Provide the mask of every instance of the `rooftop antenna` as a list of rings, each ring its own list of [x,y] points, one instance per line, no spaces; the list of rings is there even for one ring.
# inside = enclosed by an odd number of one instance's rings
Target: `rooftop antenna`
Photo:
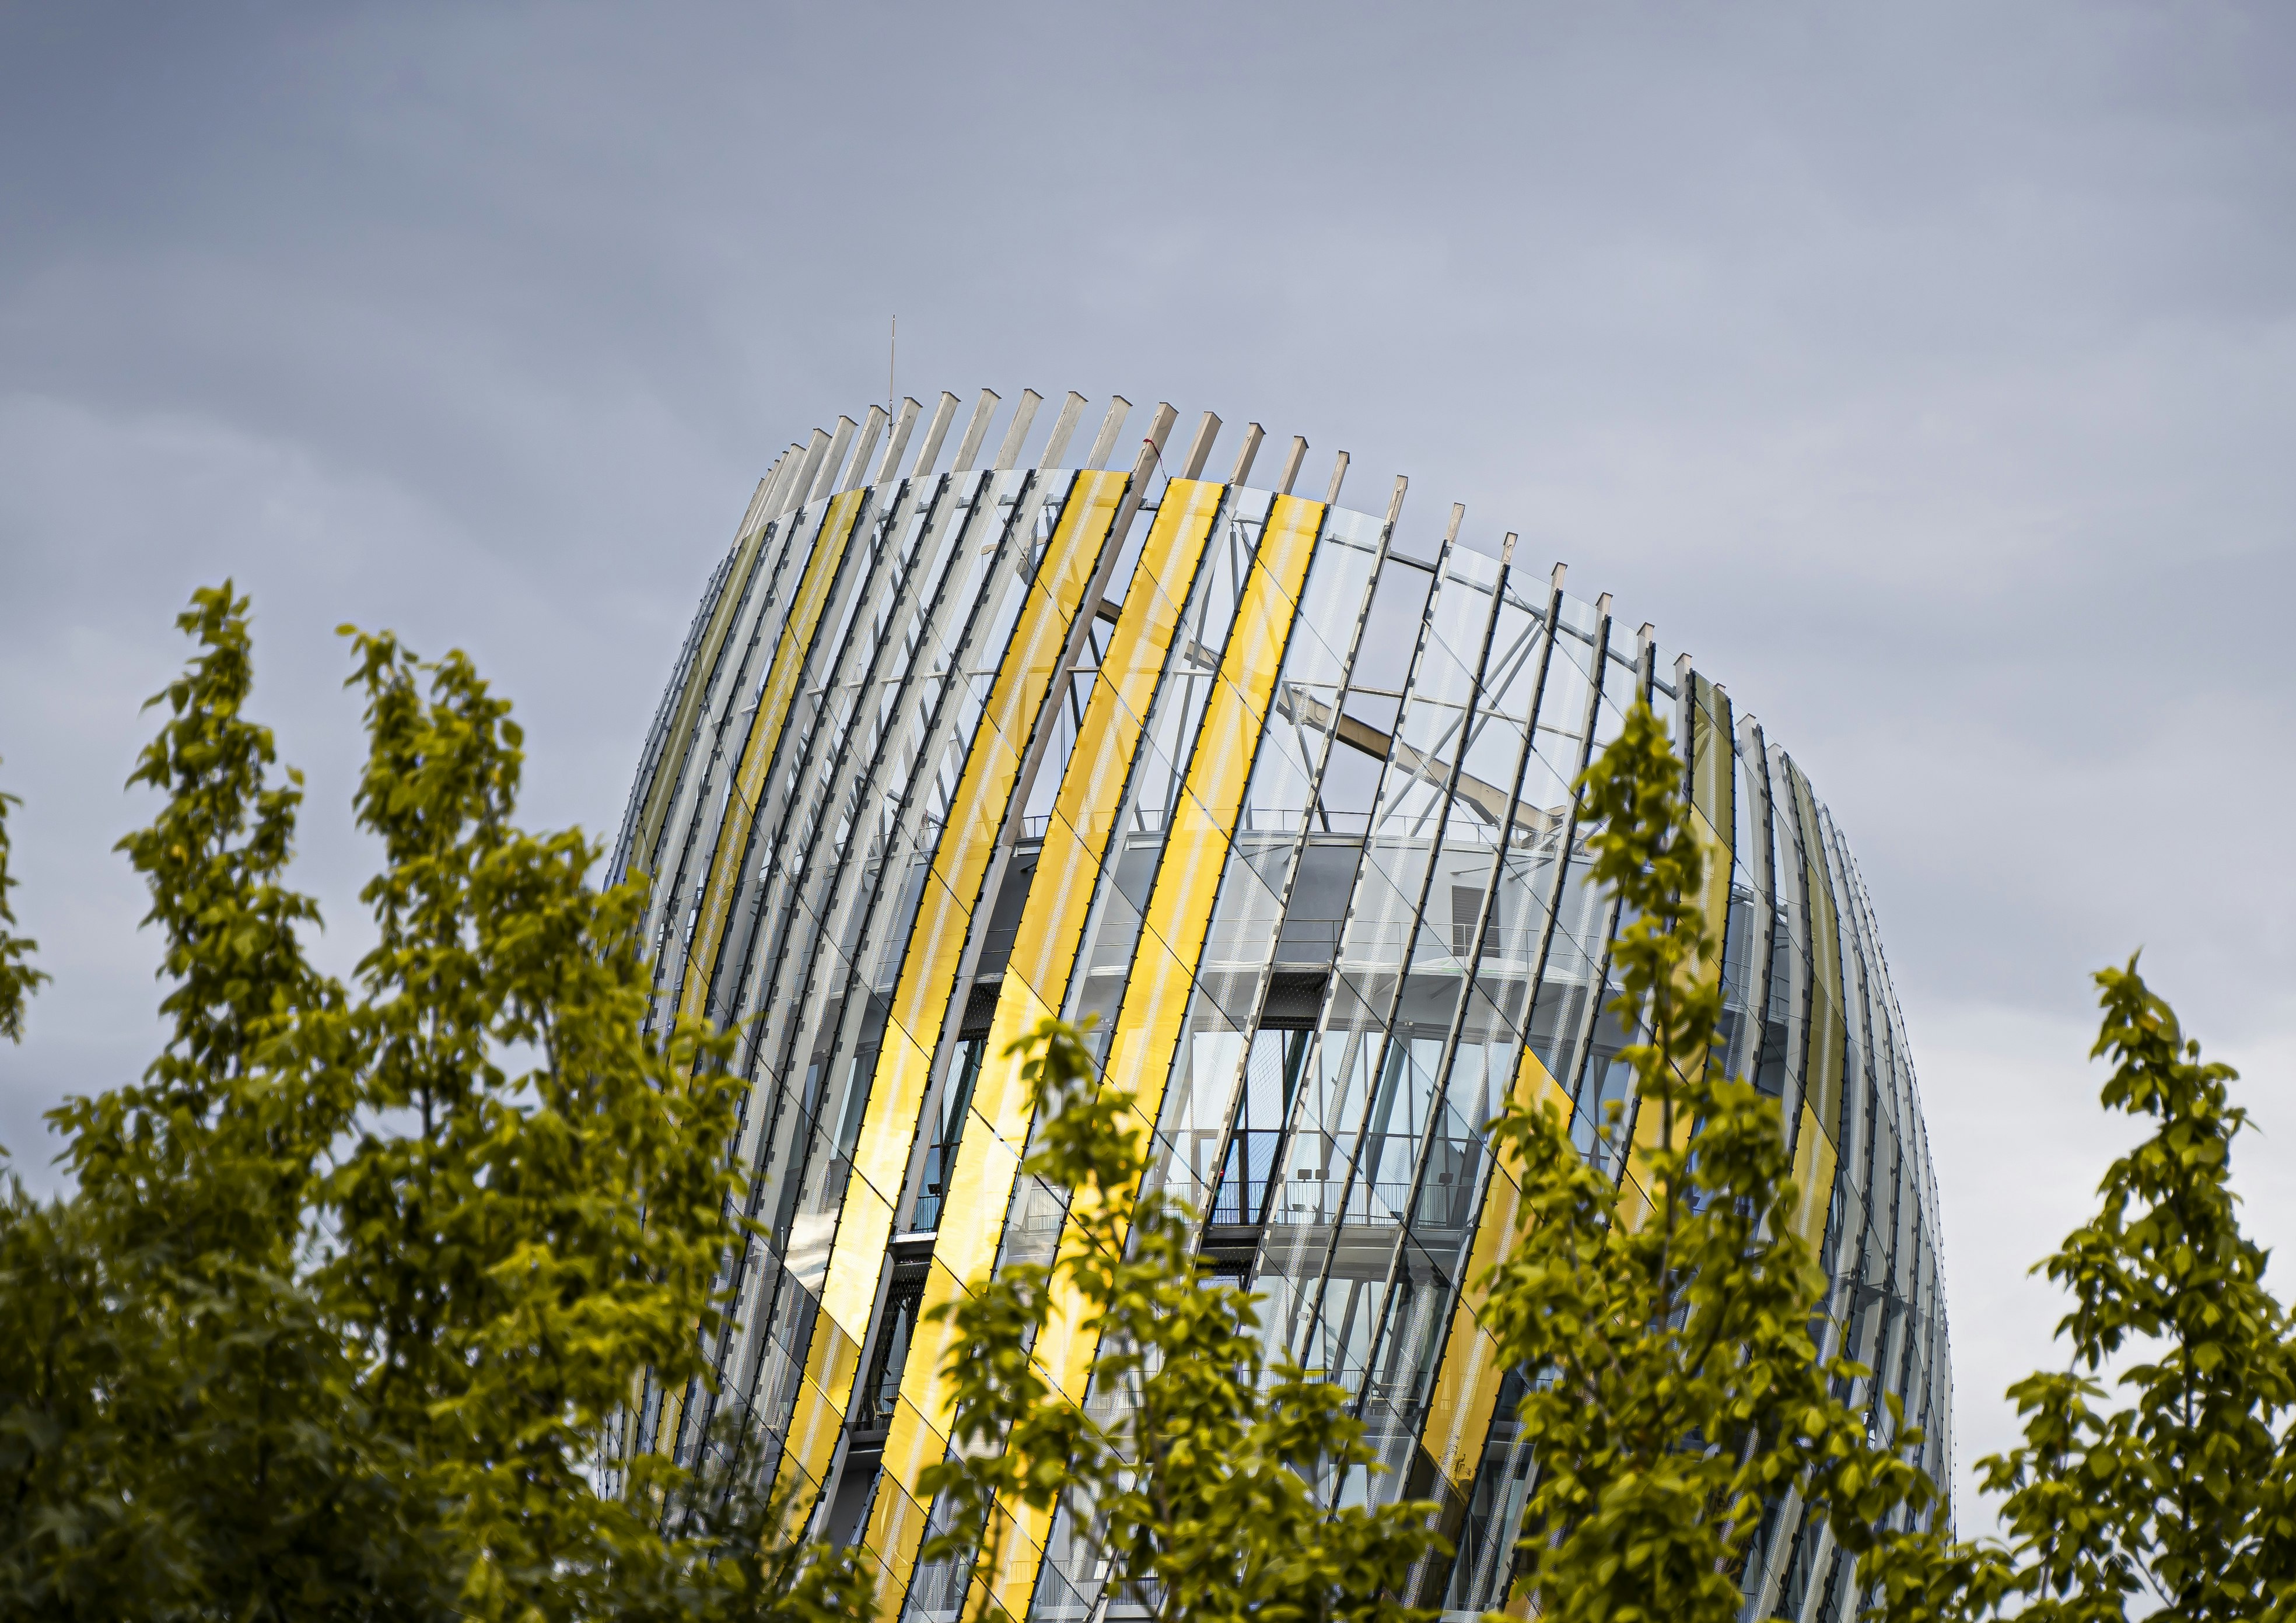
[[[895,313],[891,318],[890,332],[889,341],[889,363],[887,414],[890,419],[894,414],[894,403],[897,398],[895,381],[898,345],[898,316]]]

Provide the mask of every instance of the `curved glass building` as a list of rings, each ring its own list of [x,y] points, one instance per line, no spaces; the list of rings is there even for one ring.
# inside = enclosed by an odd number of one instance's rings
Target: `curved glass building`
[[[1671,721],[1710,865],[1730,1065],[1781,1098],[1805,1197],[1799,1218],[1832,1277],[1827,1337],[1880,1373],[1859,1403],[1898,1392],[1945,1481],[1951,1405],[1936,1199],[1911,1063],[1863,883],[1834,822],[1796,764],[1701,668],[1497,537],[1471,547],[1460,512],[1407,504],[1404,480],[1348,508],[1345,456],[1303,490],[1304,440],[1276,455],[1253,424],[1214,462],[1216,418],[1177,438],[1168,406],[1128,439],[1121,399],[1091,422],[1074,394],[1041,426],[1033,393],[1004,419],[989,395],[868,413],[791,448],[763,480],[701,602],[646,744],[613,862],[650,876],[658,1022],[681,1012],[740,1026],[739,1067],[751,1083],[736,1148],[765,1235],[736,1264],[737,1325],[718,1345],[720,1390],[650,1391],[627,1443],[691,1455],[719,1415],[743,1419],[782,1484],[818,1493],[818,1526],[870,1551],[889,1615],[953,1616],[952,1577],[916,1561],[931,1513],[914,1488],[948,1445],[941,1329],[920,1316],[1004,1261],[1050,1258],[1067,1219],[1058,1193],[1019,1176],[1031,1124],[1008,1042],[1048,1013],[1091,1017],[1103,1061],[1153,1115],[1160,1173],[1202,1212],[1201,1257],[1261,1291],[1267,1338],[1347,1388],[1390,1470],[1328,1491],[1439,1500],[1458,1553],[1421,1575],[1420,1600],[1465,1616],[1503,1602],[1526,1480],[1512,1387],[1480,1325],[1474,1282],[1507,1241],[1521,1195],[1479,1133],[1508,1090],[1541,1090],[1570,1105],[1587,1156],[1621,1169],[1598,1124],[1630,1087],[1605,989],[1616,908],[1587,883],[1587,835],[1568,787],[1638,693]],[[1750,1605],[1808,1619],[1845,1614],[1851,1566],[1792,1501],[1774,1507],[1748,1582]],[[1082,1620],[1103,1598],[1085,1529],[1022,1521],[1002,1585],[1013,1611]],[[1039,1345],[1046,1372],[1077,1397],[1093,1348]]]

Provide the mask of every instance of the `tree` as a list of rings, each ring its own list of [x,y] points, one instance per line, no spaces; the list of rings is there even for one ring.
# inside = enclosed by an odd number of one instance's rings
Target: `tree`
[[[1373,1456],[1342,1390],[1295,1365],[1266,1365],[1250,1294],[1204,1278],[1193,1258],[1193,1216],[1180,1201],[1141,1185],[1149,1168],[1135,1096],[1113,1081],[1103,1083],[1078,1031],[1049,1019],[1018,1043],[1040,1127],[1024,1171],[1070,1192],[1079,1237],[1051,1265],[1013,1265],[941,1309],[957,1332],[945,1368],[955,1395],[953,1456],[923,1472],[921,1487],[939,1500],[945,1529],[926,1544],[924,1557],[969,1565],[968,1617],[1008,1616],[1014,1599],[999,1586],[1015,1507],[1099,1518],[1098,1543],[1110,1562],[1107,1589],[1165,1619],[1349,1619],[1389,1623],[1433,1617],[1394,1600],[1418,1559],[1438,1545],[1429,1503],[1328,1507],[1315,1488],[1349,1470],[1371,1470]],[[1058,1390],[1029,1357],[1033,1338],[1063,1311],[1098,1341],[1091,1384],[1112,1400],[1103,1419]]]
[[[253,684],[246,602],[226,586],[201,591],[179,622],[202,652],[159,700],[170,712],[134,777],[168,797],[156,822],[121,842],[151,890],[172,1036],[141,1082],[72,1100],[57,1111],[78,1192],[43,1207],[14,1187],[0,1214],[0,1319],[24,1331],[0,1340],[0,1615],[54,1618],[809,1617],[847,1616],[863,1591],[848,1559],[778,1540],[778,1508],[652,1457],[613,1458],[608,1422],[647,1370],[671,1385],[707,1374],[700,1340],[723,1308],[718,1269],[736,1236],[738,1176],[724,1154],[737,1102],[721,1037],[686,1023],[659,1043],[640,1031],[648,978],[635,941],[643,891],[586,885],[599,849],[577,832],[532,836],[513,826],[520,732],[463,655],[424,663],[390,636],[353,635],[372,747],[355,806],[387,864],[364,893],[380,937],[348,989],[310,967],[299,932],[319,924],[315,904],[286,885],[301,782],[275,776],[272,736],[242,714]],[[0,953],[11,1011],[28,988],[18,953]]]
[[[12,927],[17,922],[7,893],[18,883],[8,872],[9,844],[6,825],[9,805],[20,803],[16,797],[0,792],[0,1036],[21,1043],[23,1013],[27,1000],[48,977],[29,966],[29,955],[37,950],[37,941],[13,934]]]
[[[294,930],[316,918],[309,899],[281,887],[300,786],[270,782],[272,738],[240,714],[252,677],[242,604],[203,592],[183,620],[206,651],[163,696],[172,712],[133,778],[168,796],[158,821],[121,843],[151,887],[173,1036],[142,1082],[71,1102],[52,1118],[67,1132],[78,1195],[42,1209],[13,1188],[0,1229],[0,1283],[6,1318],[26,1333],[7,1340],[0,1377],[0,1487],[9,1508],[0,1547],[0,1604],[14,1616],[278,1615],[299,1598],[323,1613],[442,1613],[447,1599],[426,1575],[430,1521],[409,1497],[398,1461],[375,1460],[344,1398],[357,1374],[299,1277],[312,1232],[300,1217],[343,1105],[287,1086],[258,1053],[333,993],[305,963]]]
[[[1988,1491],[2001,1494],[2007,1543],[1942,1546],[1898,1575],[1898,1616],[1960,1619],[2009,1613],[2041,1623],[2085,1623],[2143,1612],[2194,1621],[2284,1618],[2296,1607],[2296,1398],[2288,1313],[2262,1283],[2267,1254],[2241,1233],[2230,1179],[2232,1146],[2249,1121],[2228,1094],[2234,1070],[2203,1060],[2168,1004],[2144,984],[2135,961],[2097,973],[2103,1018],[2093,1056],[2112,1061],[2102,1104],[2153,1124],[2152,1135],[2107,1168],[2099,1211],[2037,1266],[2073,1298],[2056,1334],[2069,1345],[2066,1368],[2036,1373],[2008,1389],[2026,1420],[2021,1446],[1980,1462]],[[2127,1400],[2108,1407],[2104,1368],[2129,1354],[2136,1357],[2112,1379]]]
[[[1724,1078],[1714,1057],[1720,1003],[1717,953],[1700,906],[1706,854],[1688,829],[1682,764],[1648,705],[1638,702],[1578,785],[1581,821],[1595,824],[1593,881],[1614,890],[1630,921],[1611,945],[1621,991],[1611,1008],[1637,1042],[1620,1053],[1636,1078],[1632,1170],[1649,1203],[1642,1221],[1630,1221],[1615,1177],[1581,1156],[1553,1102],[1515,1098],[1492,1131],[1499,1152],[1520,1164],[1525,1199],[1520,1238],[1492,1272],[1486,1320],[1505,1357],[1534,1377],[1520,1414],[1536,1469],[1521,1541],[1527,1586],[1546,1617],[1627,1623],[1736,1619],[1743,1606],[1742,1565],[1768,1507],[1792,1492],[1827,1514],[1844,1547],[1857,1553],[1915,1540],[1935,1489],[1906,1455],[1921,1439],[1890,1400],[1893,1437],[1878,1444],[1836,1392],[1871,1373],[1841,1358],[1821,1361],[1810,1331],[1825,1284],[1808,1247],[1790,1224],[1799,1199],[1777,1104],[1742,1078]],[[1622,1150],[1630,1130],[1615,1105],[1606,1130]]]

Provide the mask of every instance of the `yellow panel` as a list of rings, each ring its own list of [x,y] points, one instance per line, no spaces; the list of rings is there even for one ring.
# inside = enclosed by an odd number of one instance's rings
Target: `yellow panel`
[[[1691,693],[1687,695],[1690,721],[1689,756],[1693,809],[1707,819],[1711,829],[1734,829],[1735,756],[1731,705],[1727,696],[1703,676],[1693,674]]]
[[[1692,809],[1687,819],[1692,836],[1706,851],[1706,881],[1702,898],[1713,955],[1705,963],[1694,961],[1685,966],[1682,980],[1693,986],[1700,978],[1717,982],[1721,973],[1720,952],[1729,902],[1730,854],[1702,812]],[[1633,1145],[1621,1186],[1621,1213],[1631,1228],[1644,1220],[1651,1209],[1649,1157],[1660,1144],[1663,1111],[1638,1105],[1634,1122]],[[1693,1124],[1685,1113],[1675,1121],[1675,1149],[1686,1147]]]
[[[821,615],[828,599],[865,492],[857,488],[832,498],[783,625],[746,740],[716,846],[686,963],[680,1002],[682,1014],[700,1013],[707,995],[725,923],[737,889],[752,821]]]
[[[690,747],[696,714],[705,697],[719,651],[739,611],[749,577],[769,528],[763,522],[742,544],[694,658],[677,705],[636,834],[631,860],[635,868],[650,857],[669,808],[682,761]],[[792,513],[783,520],[784,525],[795,519]]]
[[[1184,793],[1176,806],[1112,1038],[1106,1076],[1136,1094],[1138,1126],[1150,1130],[1160,1108],[1230,837],[1238,823],[1249,769],[1267,715],[1325,508],[1324,504],[1286,496],[1275,498],[1242,595],[1219,675],[1202,717]],[[1080,1329],[1081,1303],[1059,1301],[1037,1348],[1037,1362],[1072,1399],[1083,1399],[1097,1341]],[[1004,1572],[994,1576],[1000,1601],[1025,1595],[1050,1526],[1046,1518],[1022,1510]],[[1072,1255],[1081,1238],[1073,1218],[1063,1226],[1059,1254]]]
[[[946,1456],[948,1439],[928,1425],[906,1400],[898,1399],[882,1455],[882,1470],[862,1541],[863,1547],[877,1558],[880,1572],[876,1598],[882,1616],[893,1617],[910,1580],[917,1553],[927,1533],[930,1511],[907,1487],[926,1466]]]
[[[1718,979],[1721,971],[1720,958],[1726,947],[1731,895],[1733,854],[1728,836],[1718,832],[1704,814],[1694,809],[1690,814],[1688,826],[1705,852],[1704,909],[1710,943],[1716,958],[1712,972]]]
[[[1009,1617],[1021,1617],[1026,1613],[1043,1561],[1042,1541],[1046,1531],[1036,1524],[1042,1519],[1025,1513],[1015,1515],[1000,1505],[995,1514],[1001,1514],[1004,1521],[1004,1558],[996,1573],[976,1578],[972,1593],[975,1602],[985,1588]]]
[[[1490,1427],[1505,1368],[1495,1358],[1496,1347],[1480,1330],[1476,1317],[1488,1298],[1486,1276],[1511,1251],[1521,1223],[1522,1168],[1519,1153],[1509,1145],[1498,1147],[1490,1186],[1480,1215],[1464,1282],[1454,1311],[1422,1441],[1447,1481],[1458,1486],[1479,1461]],[[1527,1044],[1519,1053],[1512,1095],[1538,1103],[1551,1102],[1567,1120],[1571,1099]]]
[[[993,1264],[1030,1119],[1027,1087],[1006,1047],[1063,1004],[1098,873],[1119,816],[1122,791],[1142,738],[1146,713],[1175,640],[1183,606],[1217,516],[1224,487],[1200,481],[1174,481],[1165,491],[1078,728],[1018,926],[943,1208],[923,1307],[944,1305]],[[918,1472],[941,1457],[953,1413],[939,1371],[947,1351],[949,1327],[921,1316],[903,1367],[902,1396],[883,1457],[886,1480],[914,1494]],[[873,1514],[869,1543],[904,1584],[923,1530],[901,1525],[894,1507]]]
[[[1802,1108],[1794,1153],[1794,1176],[1799,1191],[1799,1199],[1792,1226],[1814,1248],[1822,1244],[1838,1155],[1815,1110],[1806,1102]]]
[[[1688,823],[1705,856],[1704,912],[1710,942],[1718,960],[1712,971],[1718,984],[1729,924],[1734,857],[1735,775],[1736,761],[1729,698],[1704,677],[1693,675],[1688,698],[1692,791]]]
[[[1129,474],[1078,472],[1014,627],[972,742],[909,939],[852,1162],[823,1291],[822,1313],[858,1341],[865,1332],[894,1216],[887,1191],[897,1196],[920,1114],[931,1053],[940,1037],[974,903],[1015,786],[1021,748],[1038,719],[1070,630],[1083,602]],[[849,1367],[823,1381],[823,1398],[841,1420],[855,1374]]]
[[[1619,1214],[1629,1230],[1638,1227],[1652,1210],[1652,1199],[1648,1191],[1656,1181],[1651,1175],[1650,1160],[1661,1144],[1665,1114],[1661,1107],[1638,1100],[1633,1120],[1632,1140],[1626,1166],[1620,1178]],[[1686,1143],[1693,1124],[1687,1111],[1677,1111],[1673,1137],[1677,1149]]]
[[[946,1457],[948,1438],[930,1424],[904,1398],[898,1398],[883,1447],[881,1488],[864,1537],[864,1545],[885,1562],[889,1570],[904,1586],[926,1530],[913,1488],[924,1468]]]
[[[1840,1119],[1842,1074],[1847,1045],[1846,1000],[1840,944],[1838,912],[1823,845],[1823,831],[1807,781],[1796,766],[1790,775],[1805,856],[1806,915],[1810,936],[1813,985],[1805,1073],[1804,1097],[1814,1101],[1818,1119],[1830,1136]]]
[[[857,1377],[860,1346],[836,1325],[817,1318],[775,1482],[783,1488],[792,1485],[792,1471],[801,1472],[807,1487],[819,1488],[832,1463],[844,1416],[845,1401]]]

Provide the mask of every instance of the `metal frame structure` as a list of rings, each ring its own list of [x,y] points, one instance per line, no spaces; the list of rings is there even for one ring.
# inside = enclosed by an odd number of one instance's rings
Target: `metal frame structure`
[[[1583,1152],[1632,1187],[1633,1098],[1608,997],[1616,907],[1588,886],[1587,836],[1569,787],[1639,693],[1672,727],[1710,878],[1729,1065],[1781,1099],[1805,1201],[1797,1218],[1832,1276],[1826,1341],[1881,1372],[1854,1398],[1887,1430],[1886,1391],[1926,1433],[1925,1464],[1948,1480],[1952,1408],[1934,1184],[1908,1050],[1863,882],[1836,824],[1797,765],[1703,673],[1546,574],[1463,544],[1464,509],[1419,527],[1398,478],[1382,517],[1340,508],[1343,451],[1320,502],[1293,494],[1308,447],[1293,439],[1272,488],[1248,484],[1265,436],[1250,423],[1226,480],[1204,477],[1222,424],[1206,412],[1178,451],[1172,408],[1160,406],[1130,468],[1110,470],[1130,404],[1111,400],[1082,466],[1063,464],[1088,402],[1069,393],[1027,463],[1040,396],[1025,390],[981,468],[1000,400],[982,390],[943,470],[958,398],[876,407],[790,447],[760,481],[676,659],[612,855],[612,877],[645,876],[657,1026],[682,1014],[740,1024],[748,1094],[735,1145],[762,1235],[728,1266],[736,1311],[716,1347],[718,1389],[648,1390],[627,1418],[623,1447],[693,1455],[737,1429],[777,1484],[810,1496],[819,1530],[868,1550],[890,1613],[954,1617],[955,1576],[917,1561],[933,1514],[915,1484],[949,1445],[941,1331],[924,1314],[1006,1261],[1048,1258],[1072,1233],[1061,1193],[1020,1174],[1032,1124],[1009,1041],[1046,1014],[1095,1018],[1096,1053],[1153,1125],[1157,1176],[1202,1212],[1203,1259],[1261,1291],[1268,1343],[1343,1384],[1389,1470],[1324,1491],[1435,1498],[1457,1554],[1417,1575],[1415,1600],[1465,1618],[1505,1603],[1529,1464],[1474,1285],[1513,1234],[1521,1191],[1480,1130],[1511,1091],[1561,1101]],[[1792,1501],[1775,1506],[1747,1579],[1750,1609],[1814,1621],[1854,1611],[1855,1568]],[[1088,1529],[1022,1517],[996,1592],[1013,1613],[1074,1619],[1111,1613]],[[1034,1355],[1061,1389],[1094,1406],[1089,1337],[1056,1322]]]

